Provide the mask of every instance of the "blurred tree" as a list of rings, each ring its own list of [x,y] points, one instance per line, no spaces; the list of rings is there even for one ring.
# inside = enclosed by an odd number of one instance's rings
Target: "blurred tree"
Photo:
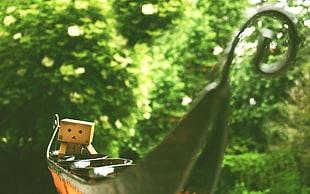
[[[138,122],[136,136],[133,138],[135,147],[142,156],[145,153],[157,144],[172,126],[176,124],[185,112],[192,100],[198,95],[200,90],[208,83],[213,82],[219,75],[220,66],[218,63],[219,57],[223,52],[227,42],[231,37],[233,29],[237,27],[242,17],[242,13],[246,5],[246,1],[238,2],[230,2],[223,0],[218,1],[182,1],[179,8],[175,9],[181,12],[172,14],[171,25],[167,26],[168,28],[158,33],[152,33],[152,40],[147,41],[152,43],[147,46],[138,42],[134,47],[134,55],[139,57],[134,57],[134,63],[143,63],[147,62],[148,68],[151,72],[149,78],[154,86],[148,87],[150,106],[152,109],[149,119],[143,120]],[[168,1],[166,6],[174,7],[173,1]],[[217,22],[221,22],[221,25],[216,25]]]
[[[145,42],[149,43],[153,39],[151,38],[156,32],[161,33],[167,29],[174,19],[182,15],[182,3],[187,2],[182,0],[171,0],[165,1],[153,0],[149,1],[131,0],[132,1],[124,0],[114,0],[112,6],[115,13],[115,17],[118,22],[117,27],[118,31],[127,39],[127,45],[132,46],[138,42]]]
[[[108,14],[109,4],[98,1],[71,1],[67,0],[57,1],[50,1],[35,1],[31,4],[13,4],[2,6],[0,18],[2,22],[0,28],[0,66],[1,70],[0,75],[2,79],[0,86],[0,110],[1,120],[0,125],[2,142],[1,147],[9,149],[13,152],[40,149],[47,143],[51,133],[51,120],[54,113],[59,113],[61,117],[66,117],[96,122],[94,143],[100,152],[117,155],[118,147],[115,142],[121,143],[130,136],[130,130],[136,122],[136,113],[143,110],[143,104],[137,109],[137,96],[139,92],[137,74],[132,70],[140,68],[131,64],[131,59],[127,57],[126,52],[122,47],[124,42],[122,38],[117,36],[113,29],[114,23]]]

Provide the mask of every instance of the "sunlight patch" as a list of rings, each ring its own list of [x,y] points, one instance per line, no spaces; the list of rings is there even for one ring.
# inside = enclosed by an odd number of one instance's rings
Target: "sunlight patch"
[[[21,38],[22,36],[22,34],[21,33],[17,33],[13,35],[13,39],[16,40]]]
[[[186,96],[187,97],[183,97],[182,101],[182,105],[185,106],[191,103],[192,101],[192,99],[191,98]]]
[[[69,26],[68,28],[68,32],[67,30],[68,35],[72,37],[76,37],[82,35],[83,35],[84,31],[81,29],[79,28],[81,27],[74,25],[76,26]]]
[[[52,67],[54,64],[54,60],[48,57],[49,56],[44,56],[44,57],[41,61],[42,64],[46,67]]]
[[[150,4],[146,4],[142,5],[142,9],[141,10],[144,15],[151,15],[157,12],[158,11],[157,8],[154,7],[154,5],[149,3]]]
[[[14,17],[10,15],[11,16],[6,16],[3,21],[3,24],[6,26],[8,26],[16,22],[16,21],[15,17]]]

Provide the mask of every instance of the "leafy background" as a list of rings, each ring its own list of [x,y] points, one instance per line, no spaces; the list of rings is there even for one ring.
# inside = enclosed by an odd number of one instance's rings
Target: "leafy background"
[[[58,113],[61,118],[72,118],[96,122],[94,145],[99,153],[105,153],[113,157],[127,157],[137,160],[142,157],[161,141],[165,135],[178,121],[186,111],[199,92],[207,84],[215,81],[220,77],[221,64],[225,59],[225,49],[240,25],[248,17],[261,5],[262,1],[194,0],[145,1],[131,0],[106,1],[92,0],[5,0],[0,3],[0,132],[0,173],[5,179],[0,183],[2,190],[11,193],[55,193],[51,177],[46,167],[45,150],[52,133],[51,125],[54,113]],[[255,26],[255,31],[239,47],[231,74],[231,84],[233,91],[231,103],[232,109],[229,139],[220,182],[217,193],[309,193],[309,139],[309,59],[309,1],[268,1],[274,6],[280,6],[294,13],[300,22],[301,48],[294,67],[287,73],[275,79],[264,78],[253,73],[250,63],[254,51],[251,45],[257,38],[259,27]],[[275,57],[284,53],[281,41],[273,52]]]

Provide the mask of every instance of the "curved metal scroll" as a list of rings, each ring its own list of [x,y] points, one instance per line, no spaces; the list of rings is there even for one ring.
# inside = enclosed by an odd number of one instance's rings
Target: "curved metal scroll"
[[[231,66],[234,57],[235,49],[240,40],[242,35],[247,27],[256,20],[264,16],[268,16],[281,21],[285,22],[288,33],[288,49],[285,56],[280,60],[273,64],[269,65],[265,64],[264,61],[267,49],[269,51],[269,44],[274,35],[272,31],[267,29],[262,32],[262,36],[258,43],[256,53],[253,59],[253,63],[256,69],[259,72],[265,75],[276,75],[280,73],[285,71],[288,67],[292,65],[297,53],[299,42],[298,30],[297,25],[297,19],[295,18],[289,13],[279,8],[262,8],[253,16],[244,23],[235,37],[232,43],[231,48],[229,52],[223,73],[223,81],[228,79]]]

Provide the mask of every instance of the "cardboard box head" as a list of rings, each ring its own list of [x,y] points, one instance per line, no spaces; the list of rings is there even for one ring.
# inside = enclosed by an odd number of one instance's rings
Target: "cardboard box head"
[[[58,135],[58,140],[60,141],[73,143],[84,144],[89,144],[92,142],[94,130],[94,123],[70,119],[63,119],[60,121],[60,125]]]

